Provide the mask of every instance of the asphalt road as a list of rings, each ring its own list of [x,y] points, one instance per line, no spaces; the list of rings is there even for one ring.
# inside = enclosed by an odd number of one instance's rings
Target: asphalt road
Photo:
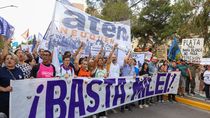
[[[147,108],[143,108],[143,109],[138,108],[138,106],[134,107],[132,111],[126,111],[123,113],[119,112],[119,110],[118,109],[118,113],[108,113],[107,117],[110,118],[210,118],[210,112],[202,110],[196,108],[181,104],[182,103],[172,103],[166,102],[168,103],[157,103]]]

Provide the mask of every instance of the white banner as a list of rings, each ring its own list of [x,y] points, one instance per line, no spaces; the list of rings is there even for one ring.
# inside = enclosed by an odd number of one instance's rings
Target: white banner
[[[10,95],[10,117],[13,118],[73,118],[84,117],[88,116],[117,107],[149,97],[159,95],[171,93],[176,94],[179,84],[180,72],[173,72],[171,73],[160,73],[156,74],[152,77],[140,77],[135,79],[132,77],[125,77],[105,79],[94,78],[90,79],[85,78],[65,79],[41,79],[21,80],[17,80],[11,81],[11,86],[14,88]]]
[[[91,51],[95,56],[97,53],[100,49],[101,45],[104,45],[105,52],[109,52],[109,51],[114,44],[117,43],[121,46],[128,50],[132,50],[131,44],[131,40],[130,25],[126,25],[120,22],[113,22],[105,21],[95,17],[91,16],[88,14],[82,11],[67,4],[62,3],[60,2],[56,2],[54,17],[50,27],[49,28],[44,38],[45,39],[49,41],[49,43],[48,47],[51,51],[55,47],[60,46],[60,47],[63,52],[66,51],[72,51],[76,50],[79,46],[81,41],[86,43],[84,44],[86,44],[84,51],[84,55],[89,55]]]
[[[200,63],[201,59],[203,55],[203,51],[204,39],[202,38],[192,38],[190,39],[182,39],[182,47],[181,51],[183,56],[183,59],[188,61],[189,62],[196,63]]]

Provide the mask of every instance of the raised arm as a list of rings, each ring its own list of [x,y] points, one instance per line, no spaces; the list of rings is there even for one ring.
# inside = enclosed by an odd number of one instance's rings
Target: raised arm
[[[82,41],[80,46],[72,56],[74,60],[75,58],[76,60],[77,55],[79,54],[84,46],[84,41],[83,43]]]
[[[103,46],[102,44],[101,48],[94,61],[96,62],[94,63],[97,63],[99,58],[101,55],[103,51]]]
[[[11,39],[7,39],[9,40],[5,40],[3,49],[2,54],[2,60],[9,52],[9,46],[11,42]]]
[[[32,53],[37,53],[38,46],[40,45],[40,41],[39,43],[38,40],[33,50],[32,49]]]
[[[112,59],[112,56],[118,46],[118,44],[115,44],[112,49],[112,50],[109,55],[107,59],[107,64],[111,63]]]
[[[90,52],[88,57],[87,58],[88,63],[92,57],[91,54],[91,52]]]
[[[38,41],[35,46],[36,47],[32,50],[32,54],[36,57],[33,58],[37,58],[38,56],[38,51],[37,51],[40,44],[40,42]]]
[[[124,61],[124,65],[128,64],[128,59],[130,58],[131,54],[130,50],[126,56],[125,55]]]
[[[74,63],[75,70],[78,71],[79,69],[79,60],[81,56],[82,51],[84,47],[84,45],[82,45],[81,49],[80,49],[75,58]]]

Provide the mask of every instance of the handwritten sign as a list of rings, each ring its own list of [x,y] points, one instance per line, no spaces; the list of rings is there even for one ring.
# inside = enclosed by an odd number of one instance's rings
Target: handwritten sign
[[[201,59],[203,55],[203,51],[204,39],[202,38],[192,38],[190,39],[182,39],[182,47],[181,51],[183,56],[183,59],[188,61],[189,62],[196,63],[200,63]]]
[[[159,46],[157,47],[156,56],[159,60],[167,60],[167,47],[164,45]]]

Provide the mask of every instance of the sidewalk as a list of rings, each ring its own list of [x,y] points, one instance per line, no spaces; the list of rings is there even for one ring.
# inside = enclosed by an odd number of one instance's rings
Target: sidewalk
[[[195,107],[205,110],[206,110],[210,111],[210,101],[206,101],[206,98],[202,96],[198,95],[200,94],[195,94],[194,96],[188,95],[184,97],[180,97],[176,96],[176,100],[181,103]]]

